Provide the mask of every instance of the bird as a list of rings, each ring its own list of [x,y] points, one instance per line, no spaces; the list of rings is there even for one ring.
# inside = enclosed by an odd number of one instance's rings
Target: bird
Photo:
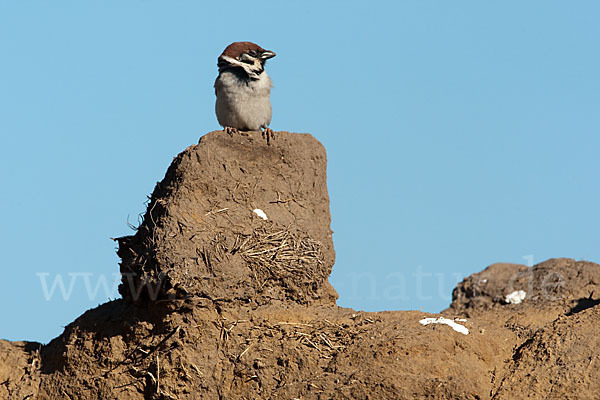
[[[268,145],[274,137],[273,129],[268,128],[272,118],[272,110],[270,98],[272,83],[265,70],[265,64],[267,60],[276,56],[275,52],[267,50],[252,42],[235,42],[226,47],[218,59],[218,74],[214,86],[216,98],[215,109],[218,122],[228,134],[232,135],[240,131],[261,131]]]

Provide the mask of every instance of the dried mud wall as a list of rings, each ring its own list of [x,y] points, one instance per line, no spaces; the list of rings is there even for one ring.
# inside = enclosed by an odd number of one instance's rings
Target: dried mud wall
[[[453,303],[438,316],[416,311],[360,312],[335,306],[337,295],[328,280],[335,260],[326,179],[326,154],[323,146],[310,135],[280,132],[268,147],[258,133],[231,136],[219,131],[209,133],[177,156],[153,192],[142,222],[134,235],[118,239],[122,298],[88,311],[67,326],[62,334],[47,344],[0,341],[0,399],[497,399],[544,398],[594,399],[600,392],[600,345],[596,329],[600,324],[600,265],[568,259],[552,259],[532,267],[510,264],[495,264],[459,283],[453,293]],[[445,323],[463,325],[458,331],[445,324],[420,324],[424,318],[446,317]],[[509,304],[506,295],[521,290],[526,294],[521,304]]]

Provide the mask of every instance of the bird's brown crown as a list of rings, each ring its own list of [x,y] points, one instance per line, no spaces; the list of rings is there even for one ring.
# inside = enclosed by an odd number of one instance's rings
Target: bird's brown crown
[[[253,50],[259,54],[267,51],[255,43],[249,42],[234,42],[225,48],[222,54],[224,56],[230,57],[236,59],[242,55],[242,54],[247,53]]]

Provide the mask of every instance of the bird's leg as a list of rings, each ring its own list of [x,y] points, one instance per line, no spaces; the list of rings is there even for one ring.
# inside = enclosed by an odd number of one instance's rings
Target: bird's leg
[[[225,132],[231,136],[233,137],[233,134],[238,133],[238,130],[236,128],[230,127],[224,127]]]
[[[268,145],[270,145],[270,140],[275,138],[274,131],[266,126],[262,126],[263,130],[261,131],[263,139],[264,138],[266,138],[267,144]]]

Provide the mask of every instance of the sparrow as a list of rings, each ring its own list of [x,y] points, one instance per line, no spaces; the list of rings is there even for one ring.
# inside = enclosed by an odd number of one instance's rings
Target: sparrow
[[[230,136],[239,131],[261,131],[269,145],[274,136],[273,131],[267,126],[271,123],[272,113],[270,94],[272,84],[271,80],[265,71],[265,62],[276,55],[273,51],[266,50],[256,44],[249,42],[235,42],[227,46],[218,59],[218,69],[219,73],[214,85],[216,97],[215,111],[219,123]]]

